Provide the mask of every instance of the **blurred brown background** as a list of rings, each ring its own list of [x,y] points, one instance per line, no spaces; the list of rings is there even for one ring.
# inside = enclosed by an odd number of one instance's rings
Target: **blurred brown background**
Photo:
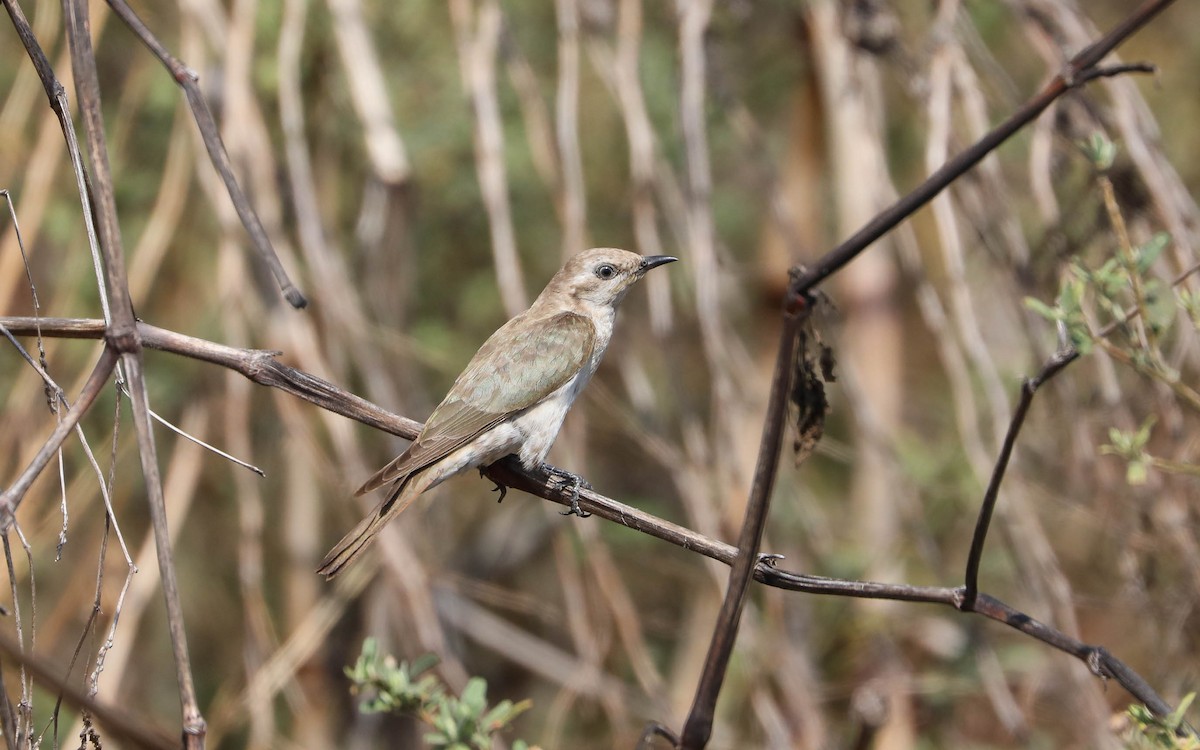
[[[1080,49],[1129,11],[1129,3],[1040,1],[667,3],[635,0],[329,2],[188,0],[135,5],[149,27],[200,76],[241,181],[311,307],[292,311],[254,258],[175,82],[100,3],[91,17],[134,304],[143,321],[233,346],[281,350],[281,359],[412,418],[423,419],[485,336],[530,301],[568,253],[597,244],[681,257],[627,299],[605,364],[569,419],[550,460],[586,476],[598,491],[723,540],[735,538],[752,471],[788,266],[813,260],[1009,113]],[[498,507],[486,481],[460,477],[420,500],[391,527],[377,573],[334,588],[312,574],[317,560],[363,512],[350,493],[404,443],[202,363],[148,352],[151,406],[182,429],[266,470],[264,480],[159,428],[158,438],[193,661],[211,747],[417,747],[421,731],[411,721],[358,716],[341,673],[369,634],[402,659],[433,651],[450,686],[483,675],[492,699],[534,700],[513,733],[547,748],[631,747],[648,719],[678,727],[689,705],[728,571],[718,564],[601,520],[562,519],[551,504],[514,492]],[[826,575],[948,585],[959,582],[975,514],[1020,384],[1056,347],[1055,327],[1023,305],[1027,295],[1052,303],[1071,257],[1095,268],[1119,251],[1092,168],[1076,144],[1099,131],[1118,145],[1112,188],[1134,243],[1166,230],[1174,240],[1148,273],[1167,281],[1197,262],[1199,5],[1179,2],[1119,51],[1123,60],[1153,60],[1159,75],[1105,79],[1066,99],[825,286],[837,310],[824,325],[840,364],[826,439],[809,463],[781,472],[764,550],[786,554],[788,568]],[[1111,429],[1132,430],[1156,416],[1150,453],[1195,469],[1197,409],[1163,381],[1095,352],[1038,395],[1006,481],[982,570],[983,589],[1081,639],[1109,647],[1175,704],[1200,678],[1200,511],[1195,473],[1152,469],[1145,485],[1129,486],[1121,458],[1101,454]],[[812,597],[762,588],[753,592],[719,708],[712,748],[1121,747],[1109,723],[1131,700],[1070,658],[1002,626],[928,606]],[[115,419],[111,387],[83,425],[106,475],[115,440],[114,509],[137,572],[123,600],[111,650],[103,648],[129,568],[113,535],[100,562],[105,518],[95,476],[76,440],[65,450],[66,544],[54,559],[63,520],[57,468],[41,477],[17,515],[33,564],[10,533],[17,602],[26,644],[63,669],[81,642],[80,686],[104,651],[99,696],[175,727],[179,702],[128,410]],[[97,291],[62,135],[11,25],[0,22],[0,188],[11,190],[43,315],[99,317]],[[10,351],[0,359],[0,476],[10,483],[53,427],[37,377]],[[31,293],[8,216],[0,221],[0,314],[31,315]],[[73,398],[96,357],[98,343],[45,340],[50,372]],[[25,11],[74,101],[58,3],[26,3]],[[1184,384],[1197,382],[1195,329],[1182,311],[1159,343]],[[50,736],[54,695],[32,690],[33,722]],[[9,701],[22,700],[20,673],[3,664]],[[73,715],[63,712],[58,738],[74,747]],[[99,577],[100,613],[89,627]]]

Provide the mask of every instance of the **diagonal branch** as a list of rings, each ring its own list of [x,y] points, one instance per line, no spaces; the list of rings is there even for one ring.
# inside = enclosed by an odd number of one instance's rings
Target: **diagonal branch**
[[[1112,678],[1157,715],[1166,716],[1172,709],[1145,680],[1104,648],[1084,644],[986,594],[978,593],[973,608],[966,608],[964,587],[923,586],[832,578],[789,571],[777,567],[777,559],[757,557],[751,573],[756,581],[771,587],[817,595],[890,600],[942,605],[1000,622],[1085,662],[1094,674]],[[144,346],[222,366],[239,373],[258,384],[278,388],[329,411],[410,440],[418,434],[422,423],[391,413],[328,382],[275,361],[271,352],[235,348],[138,323],[138,334]],[[730,566],[740,557],[738,548],[590,490],[581,487],[578,499],[581,506],[597,516]],[[572,490],[545,473],[526,470],[515,460],[502,460],[484,470],[488,479],[564,506],[570,506]],[[41,318],[43,336],[94,339],[103,338],[104,326],[100,320]],[[0,324],[16,335],[36,335],[37,320],[31,317],[0,318]]]
[[[982,502],[966,564],[963,609],[973,610],[978,594],[978,574],[985,541],[998,496],[999,490],[1018,436],[1035,394],[1039,387],[1064,369],[1079,357],[1079,352],[1073,347],[1055,353],[1035,377],[1025,379],[1022,386],[1020,399],[1012,417]]]
[[[1118,66],[1111,69],[1097,67],[1102,59],[1175,0],[1145,0],[1135,11],[1101,38],[1074,56],[1060,74],[1056,76],[1037,94],[973,145],[946,163],[916,188],[877,215],[857,232],[807,268],[790,284],[794,294],[805,294],[852,260],[865,249],[931,200],[950,184],[971,169],[1010,137],[1030,123],[1063,94],[1098,77],[1130,72],[1146,72],[1144,66]]]
[[[110,7],[168,70],[175,81],[183,90],[211,161],[222,180],[239,217],[251,238],[252,245],[260,259],[271,272],[289,304],[298,309],[306,307],[307,301],[304,295],[294,284],[284,268],[258,216],[237,180],[214,118],[198,82],[198,75],[170,53],[124,0],[107,0]]]
[[[732,564],[725,595],[692,706],[681,733],[680,748],[704,748],[710,738],[715,707],[735,642],[746,595],[758,555],[777,472],[784,430],[799,327],[809,312],[806,304],[801,311],[786,315],[782,329],[755,471],[738,544],[738,553]]]
[[[35,681],[55,692],[69,705],[77,707],[91,714],[110,732],[112,740],[121,739],[122,746],[166,750],[178,747],[177,742],[165,732],[156,727],[144,724],[121,707],[96,700],[74,685],[65,677],[59,677],[54,667],[41,658],[23,652],[19,644],[12,641],[9,636],[0,633],[0,652],[28,670]]]
[[[29,465],[13,484],[0,495],[0,530],[7,530],[13,522],[13,515],[30,487],[59,449],[66,438],[88,411],[107,382],[115,367],[118,354],[110,347],[105,347],[98,361],[78,397]]]

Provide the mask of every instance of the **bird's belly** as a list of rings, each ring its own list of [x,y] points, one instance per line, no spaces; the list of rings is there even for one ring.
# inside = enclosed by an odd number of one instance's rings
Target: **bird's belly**
[[[522,464],[527,468],[533,469],[541,465],[558,435],[566,414],[578,392],[573,381],[514,419],[513,424],[522,433],[523,439],[518,454]]]
[[[515,420],[509,420],[481,433],[464,446],[454,451],[421,472],[422,479],[424,486],[421,491],[430,489],[453,476],[470,469],[489,465],[506,456],[517,452],[524,440],[524,434]]]

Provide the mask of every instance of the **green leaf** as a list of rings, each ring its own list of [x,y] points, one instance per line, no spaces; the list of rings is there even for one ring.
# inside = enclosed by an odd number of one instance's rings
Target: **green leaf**
[[[1152,429],[1157,420],[1156,415],[1149,415],[1144,421],[1133,436],[1131,446],[1138,451],[1143,450],[1148,442],[1151,434]]]
[[[480,714],[486,706],[486,699],[487,685],[485,679],[478,677],[471,677],[461,695],[461,701],[464,707],[471,709],[472,713],[476,715]]]
[[[364,641],[361,652],[354,665],[344,670],[352,682],[352,692],[367,694],[359,709],[365,713],[386,712],[413,712],[432,729],[424,737],[430,747],[452,750],[490,750],[492,743],[491,733],[506,727],[515,717],[529,708],[532,703],[527,700],[517,704],[505,699],[489,711],[487,704],[487,682],[479,677],[471,677],[460,696],[448,695],[438,677],[428,672],[439,660],[427,653],[411,663],[398,662],[390,655],[381,655],[376,640],[368,638]]]
[[[1141,275],[1145,274],[1169,244],[1172,236],[1166,232],[1157,232],[1153,237],[1134,251],[1137,272]]]
[[[1105,171],[1112,167],[1117,151],[1116,145],[1101,132],[1096,131],[1087,139],[1077,144],[1085,156],[1098,171]]]
[[[1080,311],[1082,301],[1086,288],[1085,280],[1077,279],[1064,279],[1056,302],[1060,313],[1069,318]]]
[[[1127,483],[1132,486],[1137,486],[1144,485],[1148,479],[1148,466],[1143,460],[1134,460],[1129,462],[1127,466],[1126,479]]]
[[[1177,728],[1182,725],[1185,715],[1197,694],[1193,692],[1188,694],[1181,699],[1177,709],[1164,719],[1164,723],[1173,731]]]
[[[1175,294],[1179,304],[1188,315],[1192,322],[1194,327],[1200,330],[1200,291],[1194,292],[1185,289],[1181,289]]]
[[[1049,306],[1037,299],[1032,297],[1024,297],[1024,303],[1027,308],[1050,321],[1055,322],[1063,319],[1063,314],[1058,310]]]
[[[1156,279],[1146,281],[1145,290],[1148,319],[1147,324],[1160,336],[1166,333],[1175,319],[1177,313],[1175,296],[1168,290],[1163,288],[1162,284]]]
[[[440,662],[440,658],[436,654],[430,653],[425,653],[414,660],[410,669],[411,676],[417,676],[433,668]]]
[[[1086,325],[1082,323],[1077,323],[1068,326],[1068,335],[1072,345],[1080,354],[1081,356],[1085,356],[1091,352],[1093,347],[1093,343],[1092,336]]]

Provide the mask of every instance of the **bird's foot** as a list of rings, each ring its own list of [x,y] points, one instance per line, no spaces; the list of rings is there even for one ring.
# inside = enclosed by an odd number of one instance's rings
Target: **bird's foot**
[[[496,503],[500,503],[505,499],[508,487],[494,480],[491,480],[495,486],[492,491],[500,493]],[[479,471],[481,478],[487,478],[485,472],[487,467],[480,467]]]
[[[580,476],[573,473],[548,464],[543,464],[543,469],[551,476],[551,481],[564,489],[570,487],[571,491],[570,504],[568,510],[562,512],[563,515],[575,515],[581,518],[590,517],[591,513],[583,510],[579,504],[580,489],[592,489],[592,485]]]

